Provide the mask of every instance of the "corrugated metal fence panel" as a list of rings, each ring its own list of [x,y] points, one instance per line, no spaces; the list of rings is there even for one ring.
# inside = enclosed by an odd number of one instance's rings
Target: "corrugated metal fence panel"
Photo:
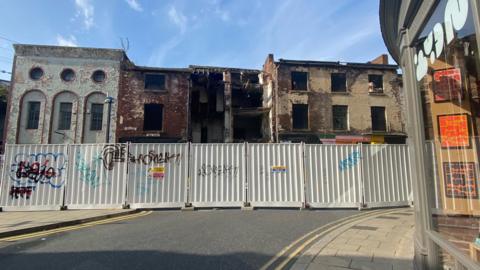
[[[63,195],[67,177],[68,151],[66,145],[6,145],[4,167],[0,193],[0,204],[5,211],[12,210],[18,211],[21,210],[59,210],[63,203]]]
[[[303,151],[302,144],[248,144],[248,154],[247,158],[248,162],[248,199],[252,206],[257,207],[302,207],[304,202],[304,184]]]
[[[70,145],[69,155],[71,161],[69,165],[69,181],[66,190],[66,206],[70,209],[112,208],[121,208],[125,202],[126,190],[127,168],[127,152],[127,144],[84,144],[80,145]]]
[[[361,150],[359,145],[305,145],[305,152],[306,196],[306,201],[310,207],[314,208],[335,207],[359,207],[361,203]]]
[[[404,205],[409,205],[411,197],[411,178],[408,148],[406,145],[362,145],[362,155],[364,167],[364,199],[367,207],[397,206]]]
[[[190,149],[190,176],[191,180],[189,201],[195,207],[241,207],[245,201],[245,188],[246,178],[245,173],[246,169],[245,164],[245,144],[191,144]]]
[[[128,191],[127,202],[132,208],[149,207],[162,207],[166,208],[175,207],[181,207],[185,205],[187,198],[188,158],[188,144],[129,144]]]

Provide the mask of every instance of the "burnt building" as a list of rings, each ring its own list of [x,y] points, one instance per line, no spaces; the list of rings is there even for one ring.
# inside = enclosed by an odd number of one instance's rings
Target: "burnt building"
[[[189,95],[190,73],[189,69],[175,68],[160,68],[136,66],[131,61],[126,61],[123,66],[121,73],[118,103],[119,108],[117,120],[117,137],[119,142],[184,142],[188,140],[188,111]]]
[[[383,55],[368,63],[348,63],[317,61],[281,60],[275,61],[273,55],[269,55],[265,61],[263,73],[264,78],[264,88],[273,90],[273,103],[271,117],[273,137],[275,142],[289,141],[293,142],[330,143],[404,143],[406,138],[404,118],[402,112],[402,101],[401,80],[397,72],[397,66],[388,64],[387,56]]]
[[[260,79],[262,73],[258,70],[241,69],[220,67],[190,66],[191,71],[190,114],[191,138],[192,142],[204,143],[211,142],[241,142],[245,141],[256,142],[271,142],[270,130],[269,109],[268,98],[265,94]]]

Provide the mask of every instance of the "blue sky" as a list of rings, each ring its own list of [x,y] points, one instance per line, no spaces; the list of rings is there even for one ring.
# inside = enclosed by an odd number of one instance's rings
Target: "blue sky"
[[[366,62],[387,51],[381,36],[378,14],[378,0],[183,0],[40,0],[1,0],[2,22],[0,26],[0,70],[11,71],[13,53],[12,42],[89,47],[121,48],[120,38],[129,40],[128,57],[138,65],[169,67],[186,67],[190,64],[252,68],[260,69],[268,53],[274,53],[275,58],[311,60]],[[0,73],[0,79],[10,79],[10,74]]]

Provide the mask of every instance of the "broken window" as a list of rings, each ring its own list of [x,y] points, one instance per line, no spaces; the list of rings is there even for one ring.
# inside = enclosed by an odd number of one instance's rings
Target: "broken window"
[[[371,74],[368,75],[369,87],[369,92],[383,93],[383,75]]]
[[[307,86],[308,74],[307,72],[294,72],[296,71],[292,72],[291,71],[292,90],[298,90],[305,91],[307,90]]]
[[[331,76],[331,91],[334,92],[345,92],[347,91],[346,84],[346,74],[344,73],[332,73]]]
[[[144,81],[144,88],[150,90],[164,90],[166,89],[165,84],[165,75],[161,74],[145,74]]]
[[[90,119],[90,130],[95,131],[97,131],[102,130],[103,120],[103,108],[104,104],[100,103],[92,103],[91,105],[91,109],[90,114],[91,112]]]
[[[385,107],[371,107],[372,128],[372,131],[386,131],[386,122],[385,111]]]
[[[332,107],[333,123],[333,129],[336,130],[348,130],[348,106],[340,105],[335,105]]]
[[[308,129],[308,104],[292,104],[292,114],[293,124],[292,122],[293,129]]]
[[[38,129],[39,122],[40,110],[41,102],[34,101],[30,101],[29,103],[28,101],[28,114],[27,125],[27,129]]]
[[[163,105],[159,104],[144,104],[144,130],[158,130],[156,131],[162,130],[163,120]]]
[[[70,130],[71,125],[72,107],[72,103],[66,103],[62,102],[61,104],[60,102],[59,119],[58,126],[58,130]]]

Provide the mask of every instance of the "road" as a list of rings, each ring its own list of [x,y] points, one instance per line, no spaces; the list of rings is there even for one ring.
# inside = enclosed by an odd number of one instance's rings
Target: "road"
[[[232,210],[175,211],[155,211],[147,216],[65,232],[14,242],[0,242],[0,270],[15,269],[76,269],[81,270],[104,269],[259,269],[283,248],[305,234],[323,225],[350,215],[359,214],[354,210],[325,210],[321,211],[273,210],[269,209],[250,211]]]

